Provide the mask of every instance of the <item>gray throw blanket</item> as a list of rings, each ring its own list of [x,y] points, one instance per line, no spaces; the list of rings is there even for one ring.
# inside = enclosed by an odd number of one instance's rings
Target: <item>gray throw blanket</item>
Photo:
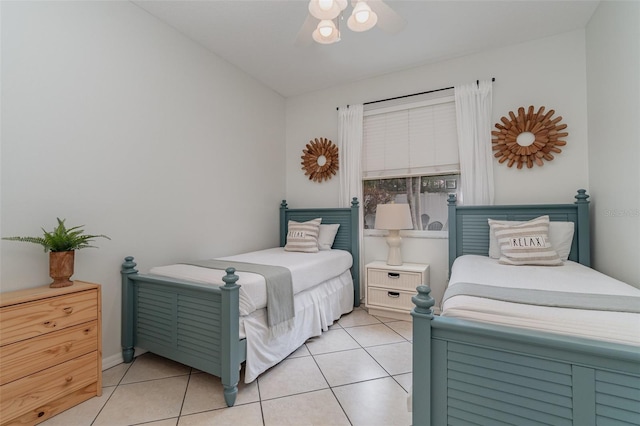
[[[443,302],[456,295],[464,295],[516,303],[564,308],[635,313],[640,313],[640,297],[614,295],[564,292],[530,289],[513,288],[469,283],[456,283],[445,291]]]
[[[295,313],[294,309],[292,280],[290,270],[286,267],[213,259],[187,263],[183,263],[190,265],[207,268],[224,270],[229,267],[234,267],[236,271],[256,273],[265,277],[267,296],[267,315],[269,330],[272,337],[278,336],[289,330],[293,327],[293,320]]]

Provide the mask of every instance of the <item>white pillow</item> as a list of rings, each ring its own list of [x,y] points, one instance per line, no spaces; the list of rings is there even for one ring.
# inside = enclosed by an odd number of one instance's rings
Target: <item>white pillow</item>
[[[500,246],[501,256],[499,260],[500,263],[512,265],[526,265],[557,266],[562,265],[562,261],[555,250],[550,245],[548,236],[549,224],[549,216],[545,215],[520,224],[503,224],[497,223],[491,219],[488,220],[490,228],[494,230],[495,236]]]
[[[341,224],[321,224],[319,228],[318,245],[319,250],[330,250],[333,244],[340,225]]]
[[[302,223],[290,220],[288,222],[287,242],[284,248],[285,251],[291,251],[311,253],[318,252],[318,240],[319,228],[322,218],[318,218]]]
[[[550,244],[555,250],[563,261],[567,261],[571,248],[575,226],[574,222],[567,222],[551,221],[549,224],[549,231],[548,235]],[[489,257],[496,259],[500,258],[501,254],[500,250],[500,246],[495,236],[494,229],[490,227],[489,253]],[[512,225],[522,224],[522,221],[511,221],[488,219],[494,223]]]

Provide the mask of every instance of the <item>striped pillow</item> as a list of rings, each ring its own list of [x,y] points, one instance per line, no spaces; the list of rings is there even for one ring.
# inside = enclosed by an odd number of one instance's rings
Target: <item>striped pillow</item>
[[[545,215],[520,224],[505,224],[489,219],[489,225],[491,229],[495,234],[500,246],[501,256],[499,260],[500,263],[512,265],[529,265],[552,266],[562,265],[563,263],[558,254],[549,243],[548,233],[549,227],[549,216]]]
[[[322,220],[321,218],[318,218],[302,223],[290,220],[288,224],[287,242],[284,248],[285,251],[290,251],[312,253],[319,252],[318,243],[319,227]]]

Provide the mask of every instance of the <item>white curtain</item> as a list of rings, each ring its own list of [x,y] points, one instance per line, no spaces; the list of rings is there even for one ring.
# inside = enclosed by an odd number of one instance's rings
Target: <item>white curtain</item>
[[[339,202],[341,207],[350,207],[353,196],[359,199],[359,243],[360,249],[359,253],[360,299],[365,299],[364,278],[364,240],[363,236],[362,165],[363,123],[363,105],[352,105],[338,108],[338,134],[339,164],[340,198]]]
[[[494,201],[494,189],[493,160],[491,144],[492,81],[480,81],[455,87],[455,98],[461,178],[461,197],[460,204],[469,205],[492,205]]]
[[[363,105],[351,105],[346,107],[339,107],[338,112],[338,137],[339,161],[340,200],[339,201],[341,207],[349,207],[354,196],[360,200],[362,208],[362,173],[361,169],[363,132]]]

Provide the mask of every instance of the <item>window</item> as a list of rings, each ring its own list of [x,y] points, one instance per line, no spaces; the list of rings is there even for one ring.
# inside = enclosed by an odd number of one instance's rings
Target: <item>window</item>
[[[448,194],[458,192],[460,174],[448,174],[446,175],[420,176],[401,178],[367,180],[363,181],[364,204],[363,209],[365,229],[374,229],[376,208],[378,204],[385,204],[391,202],[410,204],[414,230],[435,231],[446,230],[448,213],[447,206]]]
[[[447,200],[449,192],[458,194],[460,173],[457,138],[456,114],[452,89],[409,98],[410,103],[405,99],[365,106],[363,130],[363,208],[365,229],[374,229],[376,205],[393,202],[410,204],[415,231],[447,230]]]

